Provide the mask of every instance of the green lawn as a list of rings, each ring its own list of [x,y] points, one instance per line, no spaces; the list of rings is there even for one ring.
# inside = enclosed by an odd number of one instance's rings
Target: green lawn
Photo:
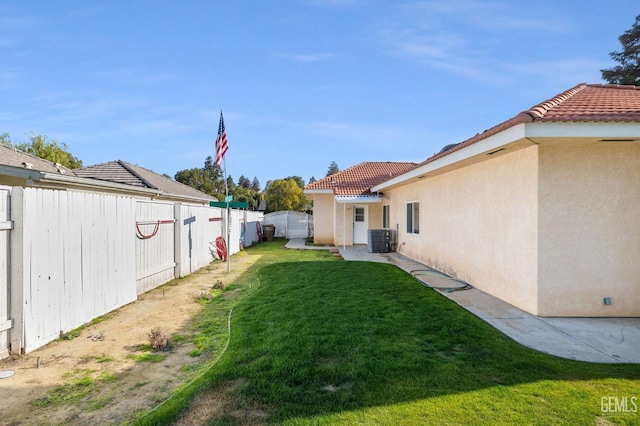
[[[242,297],[236,298],[231,324],[231,338],[225,354],[194,382],[184,387],[169,401],[139,420],[137,424],[167,424],[183,415],[193,401],[203,400],[212,409],[206,414],[209,424],[420,424],[560,424],[575,425],[640,424],[640,412],[603,412],[603,398],[614,397],[620,402],[628,401],[627,410],[634,410],[633,397],[640,398],[640,365],[593,364],[566,360],[540,353],[521,346],[433,290],[424,287],[408,274],[393,265],[337,260],[326,252],[281,250],[283,240],[247,248],[248,255],[263,256],[244,277]],[[210,308],[226,328],[226,317],[213,301]],[[613,410],[613,405],[604,405],[604,409]]]

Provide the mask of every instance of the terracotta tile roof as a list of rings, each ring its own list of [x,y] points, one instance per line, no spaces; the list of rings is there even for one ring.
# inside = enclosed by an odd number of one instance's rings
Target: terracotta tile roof
[[[169,178],[137,165],[118,160],[82,168],[75,171],[76,175],[80,177],[120,183],[140,187],[160,190],[167,194],[213,200],[214,197]]]
[[[429,163],[479,141],[487,138],[519,124],[533,122],[640,122],[640,87],[635,86],[619,85],[586,84],[582,83],[548,100],[536,105],[508,120],[495,126],[429,158],[420,164],[421,165]]]
[[[6,145],[0,144],[0,165],[26,169],[42,172],[59,174],[63,174],[67,176],[76,176],[72,170],[62,166],[58,166],[54,163],[24,152],[12,147]]]
[[[335,195],[371,195],[370,188],[387,180],[395,176],[406,172],[416,167],[416,163],[408,162],[364,162],[333,174],[323,178],[313,183],[307,184],[304,189],[307,190],[332,190]]]
[[[581,84],[557,97],[531,108],[528,112],[536,121],[590,122],[640,122],[640,87],[634,86],[602,85],[591,85]]]

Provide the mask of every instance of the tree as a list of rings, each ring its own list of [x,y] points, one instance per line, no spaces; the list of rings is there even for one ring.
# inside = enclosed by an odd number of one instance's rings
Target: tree
[[[175,180],[210,195],[214,196],[219,199],[224,199],[225,192],[224,181],[222,178],[222,172],[218,166],[213,161],[211,156],[208,156],[205,160],[203,168],[197,168],[181,170],[175,174]]]
[[[289,176],[283,179],[286,180],[293,179],[300,188],[304,188],[305,184],[303,179],[299,176]]]
[[[233,195],[235,201],[246,202],[248,203],[248,209],[252,210],[256,210],[258,208],[260,199],[260,194],[257,192],[249,188],[245,188],[241,186],[236,186]]]
[[[175,175],[175,180],[205,193],[219,198],[219,192],[215,182],[211,180],[203,168],[193,168],[178,171]]]
[[[218,165],[213,162],[212,156],[207,156],[204,165],[204,169],[209,179],[213,181],[217,181],[222,178],[223,173],[221,169]]]
[[[627,30],[618,38],[623,47],[622,51],[617,52],[615,51],[609,54],[611,58],[621,64],[611,68],[601,70],[603,80],[613,84],[640,85],[640,15],[638,15],[631,29]]]
[[[238,186],[240,186],[243,188],[247,189],[251,187],[251,181],[243,175],[241,175],[238,181]]]
[[[227,178],[226,183],[227,181],[227,188],[230,194],[232,194],[234,191],[236,187],[236,184],[235,184],[231,175],[230,174]]]
[[[178,171],[175,176],[175,180],[189,186],[215,197],[219,200],[224,200],[228,190],[228,195],[233,196],[233,201],[247,202],[249,209],[257,209],[261,199],[261,195],[257,178],[254,178],[254,184],[242,174],[237,184],[233,180],[232,176],[228,176],[225,181],[222,170],[214,162],[211,156],[207,156],[205,160],[203,168],[197,168],[182,170]],[[258,190],[253,190],[254,185]],[[0,134],[0,142],[2,141]]]
[[[305,211],[308,203],[304,195],[302,188],[298,185],[294,179],[279,179],[274,181],[270,181],[265,194],[265,199],[267,203],[268,212],[279,211]]]
[[[329,176],[334,174],[340,171],[338,166],[336,162],[334,161],[332,161],[328,169],[326,176]]]
[[[254,191],[259,193],[260,191],[260,184],[258,179],[256,178],[258,177],[254,177],[254,178],[251,185],[251,189]]]
[[[59,164],[70,169],[77,169],[82,167],[82,161],[69,152],[66,143],[59,144],[55,139],[50,139],[45,135],[41,135],[32,133],[28,136],[30,141],[16,144],[12,144],[9,134],[5,133],[0,136],[0,143],[14,147],[22,151],[43,159]]]
[[[309,184],[316,182],[317,180],[313,175],[309,180]]]

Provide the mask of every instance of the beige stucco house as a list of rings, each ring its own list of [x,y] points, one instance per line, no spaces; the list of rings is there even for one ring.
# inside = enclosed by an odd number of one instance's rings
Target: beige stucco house
[[[367,244],[367,230],[371,228],[389,227],[390,223],[385,222],[383,218],[382,197],[370,191],[371,187],[384,182],[395,176],[415,168],[417,164],[408,162],[364,162],[312,183],[306,185],[304,191],[307,197],[313,200],[314,208],[314,242],[319,243],[333,243],[340,245]]]
[[[477,288],[538,316],[640,317],[640,87],[581,84],[461,143],[452,146],[403,172],[368,187],[362,194],[380,200],[368,205],[368,228],[388,227],[396,231],[397,252],[468,282]],[[352,228],[359,199],[348,205],[346,215],[339,206],[340,186],[333,186],[333,195],[325,191],[330,177],[306,186],[305,192],[314,202],[315,228],[318,242],[355,244]]]

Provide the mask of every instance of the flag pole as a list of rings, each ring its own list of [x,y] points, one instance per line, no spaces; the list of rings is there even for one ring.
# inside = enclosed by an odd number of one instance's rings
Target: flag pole
[[[227,206],[227,228],[226,239],[227,243],[226,246],[227,254],[226,252],[227,264],[227,273],[230,274],[230,240],[231,218],[231,214],[230,203],[228,200],[228,188],[226,168],[226,156],[223,160],[224,165],[225,193],[225,199]]]
[[[223,113],[221,108],[219,126],[215,145],[216,151],[216,163],[218,167],[223,169],[225,188],[225,200],[227,213],[226,214],[226,249],[227,273],[230,273],[230,240],[231,221],[230,202],[228,193],[227,174],[226,159],[225,154],[228,149],[228,145],[226,135],[226,131],[224,126]],[[222,233],[224,236],[224,229]]]

